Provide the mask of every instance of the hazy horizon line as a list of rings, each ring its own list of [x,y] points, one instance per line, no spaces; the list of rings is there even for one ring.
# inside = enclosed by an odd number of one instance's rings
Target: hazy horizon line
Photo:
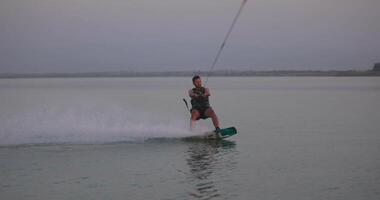
[[[121,71],[77,72],[50,72],[42,73],[38,72],[34,73],[0,73],[0,78],[45,78],[74,77],[72,78],[79,77],[77,78],[86,77],[178,77],[198,75],[205,76],[209,75],[210,76],[267,76],[380,76],[380,72],[372,69],[362,70],[294,70],[227,70],[216,70],[212,72],[201,70],[178,70],[156,71],[143,71],[129,70]]]

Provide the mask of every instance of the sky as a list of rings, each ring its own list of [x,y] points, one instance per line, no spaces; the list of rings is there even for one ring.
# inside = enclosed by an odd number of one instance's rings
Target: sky
[[[215,56],[242,1],[237,0],[57,0],[0,0],[0,73],[62,73],[132,71],[164,71],[168,70],[185,71],[209,70]],[[248,0],[214,70],[363,70],[372,69],[374,62],[380,62],[380,0]]]

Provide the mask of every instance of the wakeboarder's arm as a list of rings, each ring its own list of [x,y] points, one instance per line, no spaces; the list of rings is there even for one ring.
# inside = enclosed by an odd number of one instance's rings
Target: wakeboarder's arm
[[[206,97],[210,96],[210,93],[209,88],[205,88],[205,92],[203,96]]]
[[[210,96],[210,93],[208,88],[205,88],[205,90],[204,94],[202,94],[195,92],[191,89],[189,91],[189,95],[191,98],[206,97]]]
[[[190,97],[193,98],[197,98],[199,95],[195,93],[194,92],[191,88],[189,91],[190,92],[188,92]]]

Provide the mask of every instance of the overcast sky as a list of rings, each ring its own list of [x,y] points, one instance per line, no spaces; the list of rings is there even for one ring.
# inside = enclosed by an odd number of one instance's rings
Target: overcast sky
[[[178,70],[208,70],[242,0],[0,0],[0,73],[90,72],[138,70],[143,71]],[[249,0],[225,48],[215,69],[268,70],[304,69],[308,70],[351,69],[370,69],[374,62],[380,62],[380,0]]]

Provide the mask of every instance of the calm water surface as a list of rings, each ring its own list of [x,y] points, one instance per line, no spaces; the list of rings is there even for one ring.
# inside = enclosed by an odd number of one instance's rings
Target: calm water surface
[[[191,86],[191,78],[98,78],[76,79],[0,79],[0,199],[290,199],[350,199],[377,200],[380,196],[380,77],[293,77],[209,78],[209,85],[212,95],[210,100],[224,127],[236,125],[239,134],[224,141],[187,141],[180,138],[199,133],[187,132],[189,114],[182,100]],[[212,129],[211,120],[198,122],[199,132]]]

